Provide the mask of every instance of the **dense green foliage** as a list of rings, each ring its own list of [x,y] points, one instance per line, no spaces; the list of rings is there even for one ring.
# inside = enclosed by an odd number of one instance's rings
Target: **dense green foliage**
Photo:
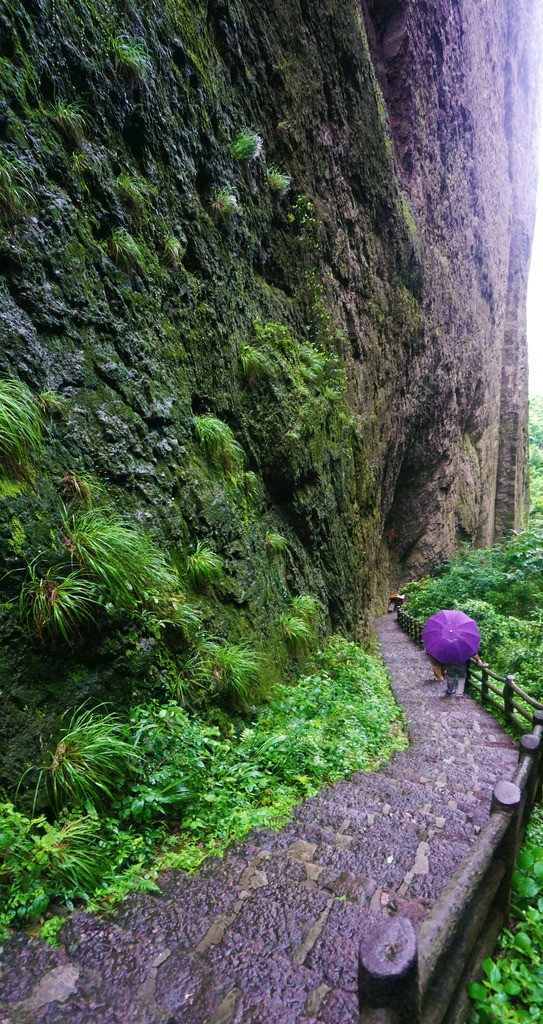
[[[483,961],[484,976],[480,983],[472,983],[468,988],[473,1004],[472,1024],[525,1024],[541,1020],[543,1015],[543,968],[541,958],[543,943],[543,811],[537,808],[528,827],[526,840],[517,860],[517,867],[512,879],[512,919],[510,927],[502,932],[499,942],[499,956]]]
[[[543,396],[531,396],[529,406],[529,457],[531,517],[539,519],[543,518]]]
[[[541,669],[543,659],[543,526],[535,524],[531,529],[513,535],[489,551],[472,550],[466,545],[459,554],[438,568],[433,575],[406,587],[407,610],[421,621],[441,608],[459,608],[474,618],[479,626],[482,638],[480,654],[499,674],[513,673],[519,685],[538,700],[543,700],[543,679]]]
[[[1,805],[0,838],[0,888],[4,908],[0,921],[5,927],[43,917],[51,900],[69,907],[91,900],[104,906],[133,886],[146,887],[162,866],[193,868],[210,852],[221,852],[232,839],[243,837],[254,824],[276,826],[287,820],[290,808],[306,795],[359,769],[374,769],[404,744],[400,713],[381,662],[337,635],[318,656],[312,671],[295,685],[280,685],[252,723],[239,732],[224,719],[223,731],[180,707],[176,701],[135,708],[129,721],[83,709],[73,715],[37,777],[37,799],[48,798],[47,816],[24,817],[10,802]],[[224,676],[216,685],[236,687],[236,660],[248,653],[224,644],[212,653]]]

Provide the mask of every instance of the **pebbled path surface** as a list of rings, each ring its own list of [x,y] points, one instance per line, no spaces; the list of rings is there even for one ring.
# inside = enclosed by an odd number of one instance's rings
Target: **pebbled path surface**
[[[417,924],[424,918],[489,816],[491,793],[498,778],[511,779],[517,762],[517,746],[492,717],[468,697],[442,698],[443,684],[434,684],[427,658],[388,615],[375,624],[397,699],[405,710],[412,745],[376,774],[358,773],[296,806],[292,821],[280,831],[254,829],[243,843],[233,845],[223,859],[211,858],[195,876],[171,871],[160,876],[161,894],[131,894],[105,919],[82,912],[72,914],[61,932],[62,947],[56,949],[25,935],[18,935],[0,947],[0,1022],[7,1024],[207,1024],[357,1024],[356,974],[358,941],[376,916],[401,912]]]

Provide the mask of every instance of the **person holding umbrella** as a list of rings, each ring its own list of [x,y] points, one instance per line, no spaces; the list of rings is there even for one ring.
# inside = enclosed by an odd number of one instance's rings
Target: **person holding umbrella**
[[[462,683],[459,696],[463,693],[469,659],[473,657],[480,661],[477,653],[481,639],[477,625],[474,620],[461,611],[453,610],[442,610],[428,618],[422,631],[422,639],[431,662],[435,677],[440,681],[445,679],[447,686],[444,696],[452,696],[456,694],[459,683]]]

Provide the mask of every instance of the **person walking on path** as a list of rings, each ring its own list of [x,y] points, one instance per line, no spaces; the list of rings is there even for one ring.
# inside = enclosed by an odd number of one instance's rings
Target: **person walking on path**
[[[422,638],[437,682],[446,680],[447,686],[443,696],[462,695],[464,691],[469,661],[472,656],[479,660],[477,653],[481,638],[477,625],[474,620],[461,611],[444,609],[427,619],[422,632]]]

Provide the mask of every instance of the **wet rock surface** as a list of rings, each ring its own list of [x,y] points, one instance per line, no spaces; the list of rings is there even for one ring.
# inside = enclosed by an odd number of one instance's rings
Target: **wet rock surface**
[[[160,877],[161,895],[132,894],[105,920],[86,913],[74,913],[61,932],[62,947],[56,950],[33,938],[17,935],[1,951],[0,1006],[2,1024],[87,1024],[129,1024],[352,1024],[358,1021],[356,987],[358,942],[377,917],[402,913],[416,926],[423,920],[488,818],[492,791],[497,779],[511,779],[517,760],[517,747],[493,718],[468,697],[442,698],[443,685],[431,682],[427,659],[388,616],[376,623],[383,653],[391,673],[396,696],[404,707],[412,743],[408,750],[395,755],[383,771],[374,774],[358,773],[297,806],[292,820],[283,830],[254,829],[243,843],[235,844],[223,859],[210,859],[197,875],[169,872]]]

